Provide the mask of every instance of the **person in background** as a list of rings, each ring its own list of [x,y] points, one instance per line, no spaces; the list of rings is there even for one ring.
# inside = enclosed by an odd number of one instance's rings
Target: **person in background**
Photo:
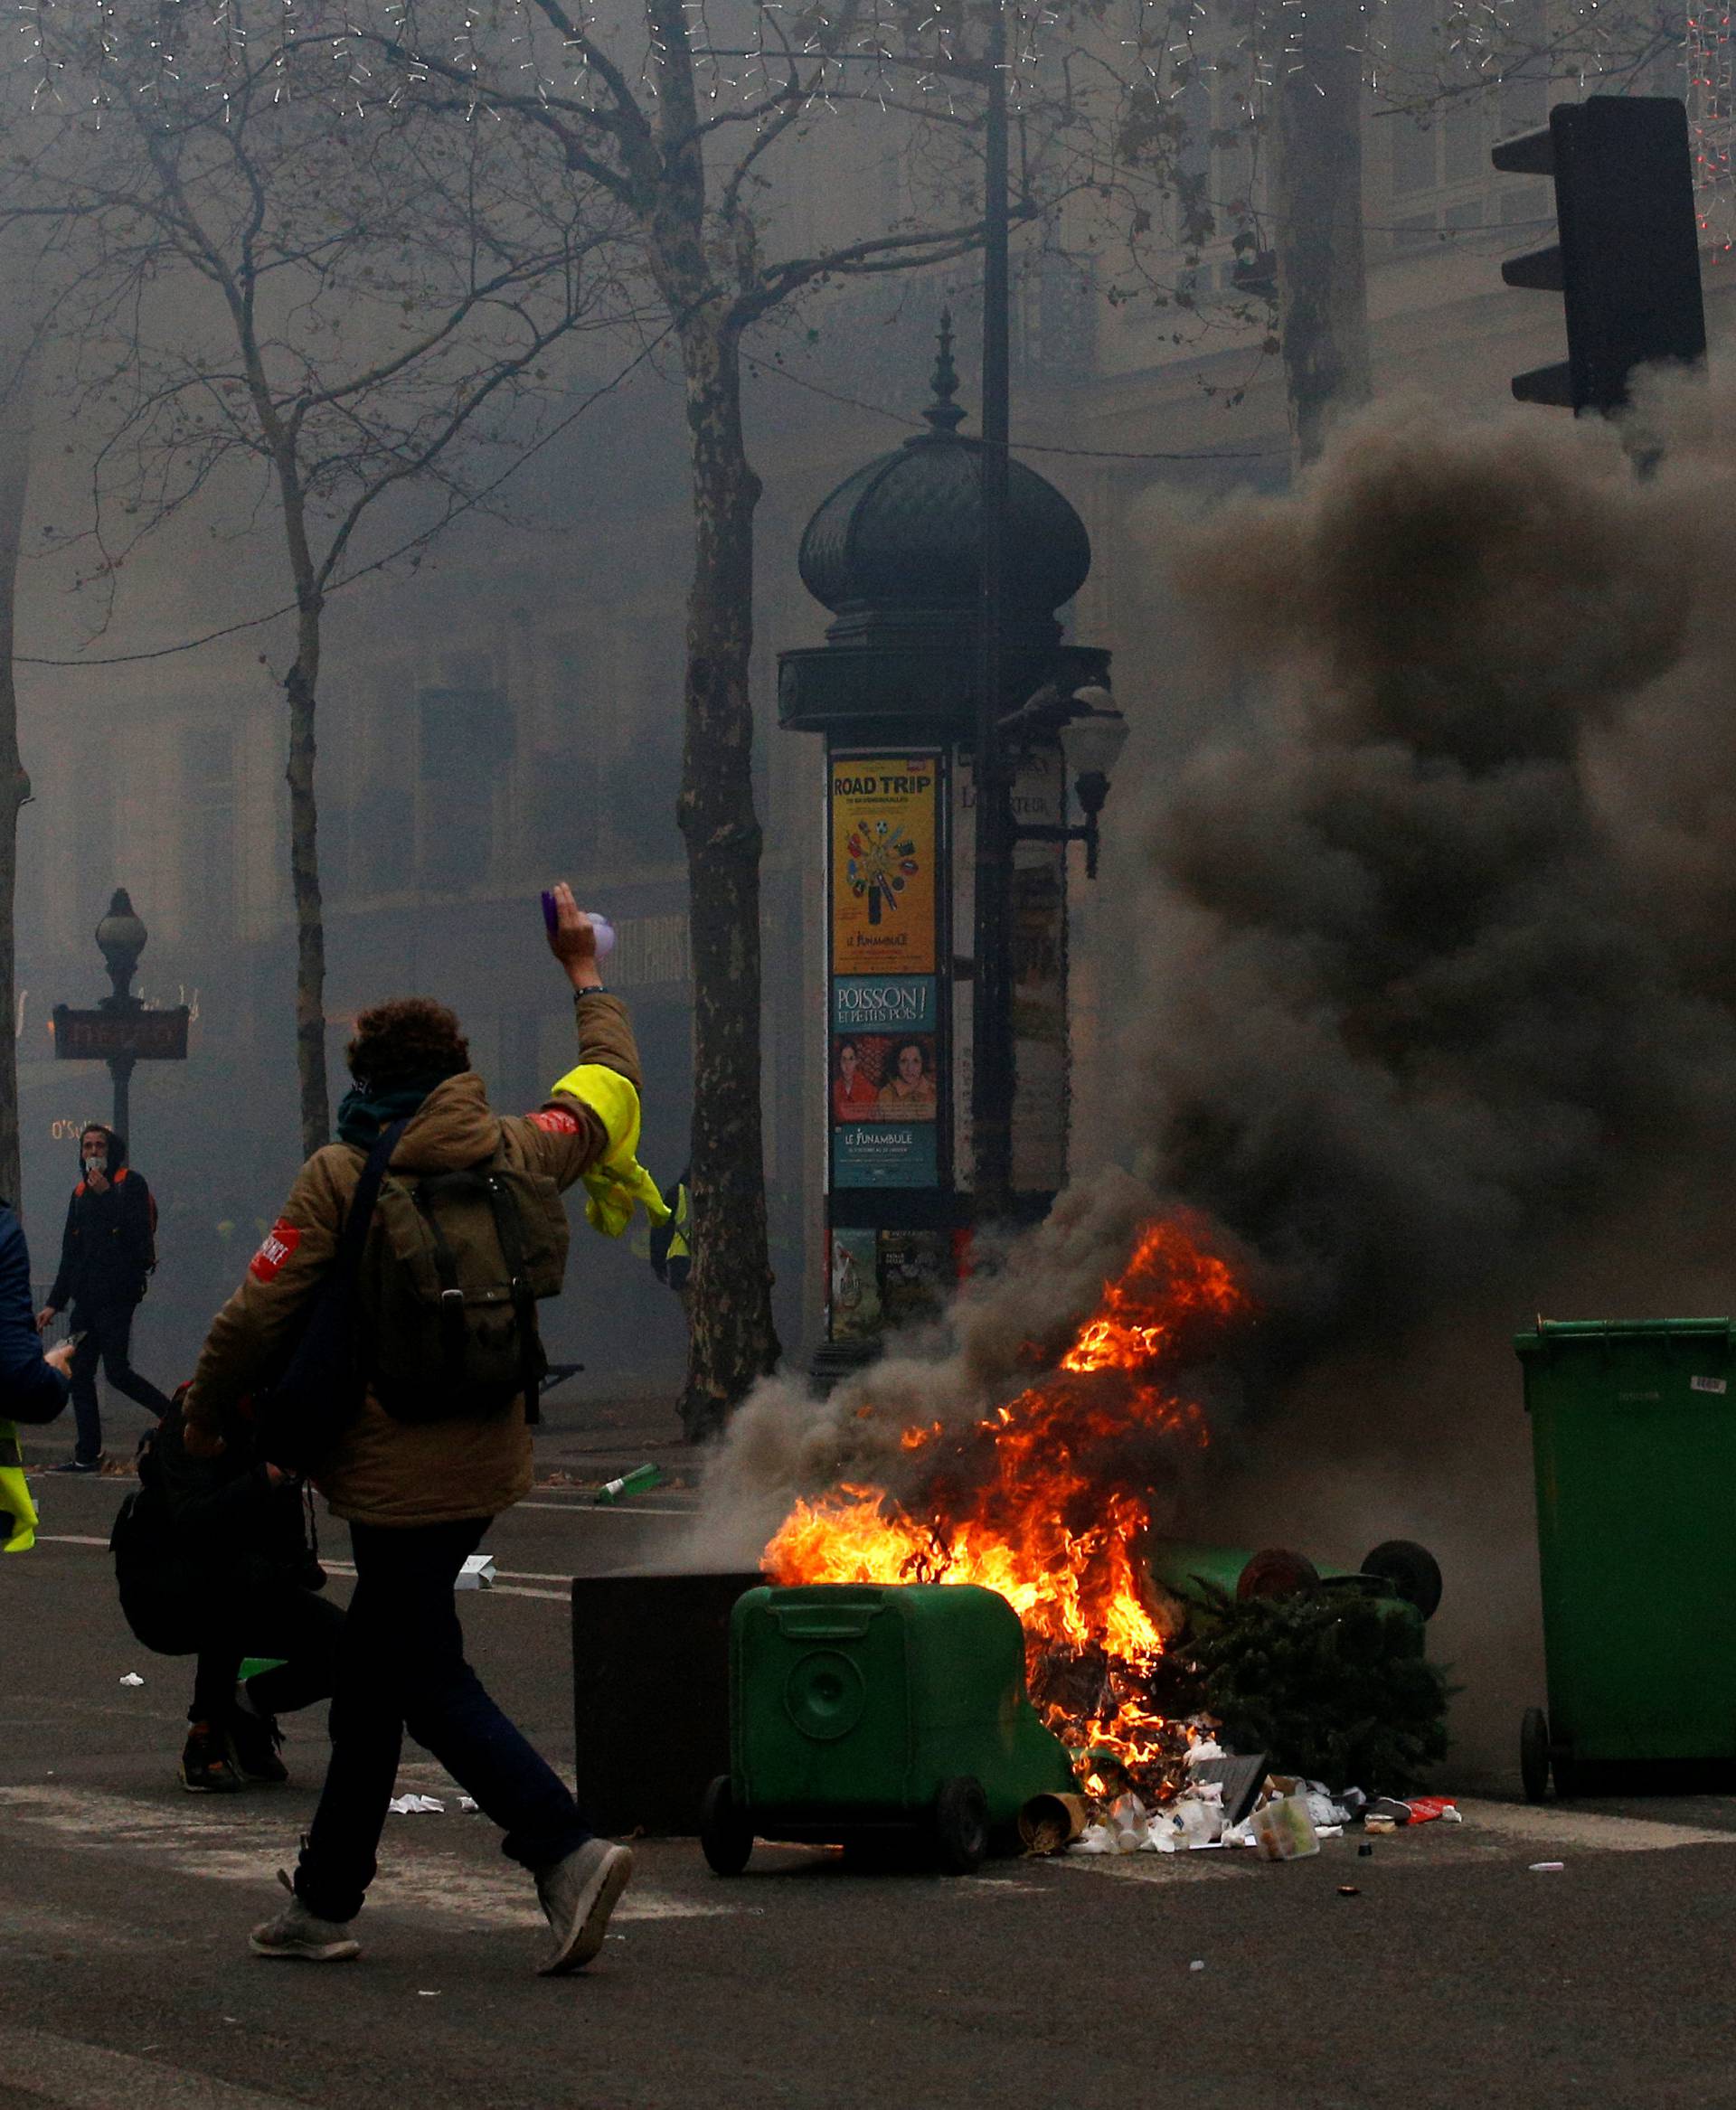
[[[68,1372],[74,1348],[69,1340],[44,1352],[32,1311],[30,1261],[23,1228],[10,1203],[0,1200],[0,1552],[23,1552],[33,1546],[36,1514],[23,1473],[15,1424],[42,1425],[52,1419],[65,1407],[70,1390]]]
[[[99,1361],[109,1386],[145,1408],[159,1420],[170,1410],[171,1399],[130,1366],[129,1350],[132,1322],[156,1266],[156,1207],[144,1177],[127,1164],[125,1138],[102,1124],[90,1123],[80,1134],[81,1176],[70,1199],[58,1274],[36,1323],[42,1330],[71,1305],[74,1342],[70,1375],[77,1436],[73,1457],[52,1470],[90,1474],[100,1471],[104,1455],[96,1378]]]

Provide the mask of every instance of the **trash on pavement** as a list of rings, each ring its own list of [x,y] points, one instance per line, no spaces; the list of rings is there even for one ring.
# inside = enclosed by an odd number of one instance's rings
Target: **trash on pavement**
[[[1561,1861],[1542,1861],[1530,1865],[1530,1872],[1561,1872],[1566,1865]]]
[[[461,1813],[476,1813],[479,1806],[476,1799],[467,1794],[460,1794],[458,1807]]]
[[[648,1463],[607,1483],[598,1490],[594,1499],[594,1505],[612,1505],[627,1495],[647,1492],[662,1484],[661,1470],[653,1463]]]
[[[393,1813],[408,1814],[425,1813],[445,1813],[445,1802],[432,1796],[411,1793],[394,1798],[388,1804],[389,1811]]]
[[[143,1677],[135,1672],[128,1672],[118,1681],[120,1685],[127,1687],[142,1687],[145,1682]]]
[[[1048,1856],[1063,1851],[1084,1832],[1090,1817],[1089,1803],[1082,1794],[1044,1794],[1031,1798],[1020,1810],[1016,1823],[1021,1841],[1030,1853]]]
[[[1288,1794],[1277,1796],[1265,1804],[1255,1814],[1254,1826],[1260,1852],[1270,1860],[1286,1860],[1312,1855],[1319,1851],[1318,1835],[1303,1795]]]
[[[1410,1813],[1410,1823],[1420,1823],[1438,1820],[1451,1823],[1463,1822],[1455,1802],[1450,1798],[1433,1796],[1406,1798],[1406,1806]]]
[[[496,1573],[495,1561],[491,1555],[481,1552],[467,1557],[453,1587],[458,1590],[487,1588],[494,1587]]]

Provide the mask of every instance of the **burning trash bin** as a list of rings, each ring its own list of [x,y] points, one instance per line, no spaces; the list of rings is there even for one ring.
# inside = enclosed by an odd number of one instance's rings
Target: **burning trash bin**
[[[1026,1696],[1024,1634],[1016,1612],[997,1592],[974,1585],[826,1585],[751,1589],[735,1604],[731,1628],[731,1772],[714,1780],[707,1794],[700,1835],[707,1860],[719,1874],[740,1874],[757,1837],[846,1845],[922,1839],[944,1870],[967,1874],[981,1864],[995,1832],[1011,1834],[1021,1808],[1037,1794],[1071,1795],[1077,1785],[1066,1749],[1042,1723]]]
[[[1736,1759],[1736,1548],[1729,1516],[1736,1483],[1736,1403],[1731,1399],[1735,1323],[1727,1318],[1636,1321],[1544,1321],[1515,1335],[1534,1457],[1548,1708],[1526,1710],[1520,1742],[1524,1793],[1540,1801],[1552,1772],[1557,1794],[1571,1795],[1594,1765]]]
[[[1300,1552],[1275,1547],[1253,1552],[1153,1537],[1146,1542],[1146,1564],[1154,1581],[1178,1597],[1197,1603],[1208,1587],[1236,1600],[1288,1595],[1304,1589],[1338,1590],[1397,1601],[1415,1613],[1420,1625],[1430,1619],[1440,1603],[1443,1586],[1439,1565],[1427,1550],[1410,1540],[1388,1540],[1373,1549],[1355,1569],[1316,1562]]]

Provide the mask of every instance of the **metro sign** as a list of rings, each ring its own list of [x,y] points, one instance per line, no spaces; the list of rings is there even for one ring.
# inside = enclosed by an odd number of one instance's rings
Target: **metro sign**
[[[190,1008],[184,1005],[165,1009],[123,1013],[56,1005],[52,1013],[55,1059],[80,1060],[186,1060]]]

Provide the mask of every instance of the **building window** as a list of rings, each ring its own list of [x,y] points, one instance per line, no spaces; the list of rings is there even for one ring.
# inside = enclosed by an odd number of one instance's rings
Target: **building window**
[[[486,688],[429,688],[420,691],[417,701],[420,799],[418,869],[422,884],[438,889],[467,889],[488,879],[495,858],[495,792],[513,754],[514,727],[506,702],[496,690]]]
[[[203,725],[187,729],[184,738],[184,778],[186,793],[186,827],[184,864],[185,909],[184,928],[199,930],[213,942],[231,942],[236,930],[236,800],[234,734],[228,727]]]

